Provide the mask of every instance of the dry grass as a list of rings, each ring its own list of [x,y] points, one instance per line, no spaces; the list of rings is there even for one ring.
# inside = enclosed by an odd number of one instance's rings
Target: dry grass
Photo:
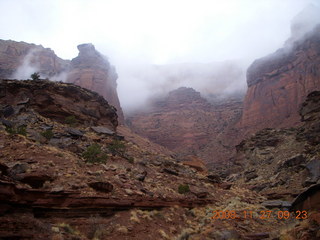
[[[130,221],[137,223],[140,223],[141,222],[138,216],[138,212],[137,211],[139,210],[132,210],[131,212],[130,210],[131,218],[130,216]]]

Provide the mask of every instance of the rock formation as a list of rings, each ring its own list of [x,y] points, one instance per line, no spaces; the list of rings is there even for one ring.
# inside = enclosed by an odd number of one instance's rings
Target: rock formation
[[[0,80],[0,92],[1,114],[3,118],[25,110],[26,105],[30,106],[33,110],[38,112],[42,116],[53,119],[60,122],[65,122],[68,117],[73,117],[77,122],[85,124],[105,125],[114,131],[118,125],[116,111],[113,106],[110,106],[107,101],[97,94],[91,91],[83,89],[75,85],[60,83],[59,84],[44,80],[35,81],[35,80],[24,81],[4,80]],[[11,107],[12,111],[7,112]]]
[[[204,160],[207,164],[226,160],[226,152],[230,153],[231,146],[236,143],[235,138],[227,133],[232,134],[231,127],[239,118],[241,111],[241,102],[235,101],[223,102],[219,104],[211,104],[192,88],[188,88],[182,87],[169,93],[167,97],[154,101],[147,112],[137,113],[127,118],[127,123],[134,132],[146,137],[152,141],[166,147],[179,155],[182,159],[188,156],[198,156]],[[214,148],[211,147],[215,144]]]
[[[31,44],[23,42],[20,42],[0,40],[0,78],[7,79],[23,79],[30,78],[30,75],[35,72],[39,72],[41,78],[47,78],[51,80],[62,81],[67,81],[96,92],[102,96],[112,105],[116,107],[119,118],[118,121],[123,124],[123,114],[118,97],[116,87],[117,89],[117,74],[114,67],[110,65],[107,59],[98,52],[97,52],[92,44],[83,44],[78,46],[79,52],[79,56],[75,58],[70,62],[69,60],[64,60],[56,56],[54,52],[48,48],[44,48],[40,45]]]
[[[70,72],[68,73],[67,82],[75,84],[85,88],[89,89],[98,93],[106,99],[111,105],[115,106],[118,112],[119,122],[123,124],[124,118],[117,93],[117,85],[116,81],[118,77],[114,67],[110,65],[107,59],[98,52],[92,44],[82,44],[78,46],[79,54],[76,58],[72,59],[70,68]]]
[[[0,40],[0,78],[4,79],[13,78],[18,78],[22,79],[29,78],[31,74],[35,72],[39,72],[42,78],[47,78],[56,77],[60,74],[68,70],[69,65],[69,61],[60,58],[56,56],[54,52],[49,48],[45,48],[40,45],[31,44],[22,42]],[[55,80],[63,80],[58,78]]]
[[[265,219],[253,218],[247,221],[242,209],[247,209],[259,211],[265,209],[261,202],[263,197],[257,193],[248,189],[232,188],[232,184],[222,181],[213,175],[207,175],[201,165],[195,164],[196,158],[191,158],[184,164],[169,156],[150,152],[143,142],[143,148],[112,132],[115,127],[116,112],[100,95],[70,84],[46,81],[26,81],[0,80],[0,86],[0,219],[0,239],[7,239],[124,239],[184,239],[188,238],[203,239],[225,239],[230,236],[242,239],[258,239],[282,237],[279,228],[286,226],[286,222],[275,218]],[[234,219],[227,219],[214,213],[223,209],[233,209],[238,216]],[[194,95],[193,101],[201,109],[201,100],[199,94],[190,89],[180,89],[178,94],[185,91]],[[61,116],[68,116],[71,112],[76,117],[71,121],[61,121]],[[101,126],[95,126],[110,121],[109,131]],[[43,108],[44,104],[48,105],[48,112]],[[100,118],[95,117],[99,112]]]
[[[319,124],[320,114],[320,92],[316,91],[310,93],[300,109],[301,121],[302,126],[295,128],[274,129],[270,128],[265,129],[258,132],[248,139],[244,140],[237,146],[238,152],[236,159],[237,165],[235,165],[233,180],[239,178],[236,182],[241,183],[254,190],[263,194],[267,197],[273,199],[275,198],[291,200],[307,187],[320,182],[320,162],[319,158],[320,150],[320,128]]]
[[[320,24],[314,30],[310,32],[301,39],[287,45],[283,48],[270,55],[255,61],[249,68],[247,72],[247,80],[248,88],[244,103],[243,114],[239,126],[247,131],[252,133],[260,129],[267,127],[289,127],[299,124],[299,119],[298,110],[308,94],[312,91],[320,89]]]

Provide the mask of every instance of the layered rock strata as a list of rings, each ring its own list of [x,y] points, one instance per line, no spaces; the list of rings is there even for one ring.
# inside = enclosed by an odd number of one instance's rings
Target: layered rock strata
[[[127,122],[131,129],[137,133],[165,147],[178,154],[181,159],[186,159],[190,156],[198,156],[208,163],[217,162],[226,160],[225,152],[231,152],[232,144],[236,144],[236,139],[227,134],[234,134],[231,126],[236,122],[241,113],[241,101],[229,101],[216,104],[211,104],[192,88],[187,88],[183,87],[169,93],[167,97],[155,101],[150,108],[145,112],[136,113],[127,118]],[[214,143],[215,147],[211,148]]]
[[[71,84],[61,83],[57,83],[45,80],[34,81],[34,80],[25,81],[5,80],[0,80],[0,104],[1,108],[0,117],[9,117],[12,115],[25,111],[28,106],[34,111],[45,117],[50,118],[62,123],[67,122],[69,117],[75,122],[90,125],[104,125],[108,127],[112,130],[115,130],[118,124],[116,111],[114,107],[109,105],[107,101],[96,93]]]
[[[67,82],[76,84],[84,88],[89,89],[98,93],[106,99],[111,105],[115,106],[118,112],[119,122],[124,123],[124,118],[117,93],[117,85],[116,81],[118,77],[114,67],[110,65],[110,64],[106,57],[105,57],[98,52],[92,44],[82,44],[78,46],[79,54],[77,57],[71,60],[70,72],[68,73]]]
[[[266,127],[286,127],[295,126],[300,123],[300,118],[298,112],[301,105],[310,92],[320,89],[320,24],[314,30],[310,32],[301,39],[297,40],[293,43],[288,44],[283,48],[270,55],[255,61],[249,68],[247,72],[247,79],[248,89],[245,97],[243,113],[239,127],[243,128],[252,133]]]

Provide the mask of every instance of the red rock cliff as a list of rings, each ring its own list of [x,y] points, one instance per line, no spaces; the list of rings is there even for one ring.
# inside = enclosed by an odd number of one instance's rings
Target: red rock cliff
[[[119,119],[119,123],[123,123],[124,119],[122,110],[120,104],[116,89],[117,85],[116,81],[118,77],[114,67],[110,65],[107,59],[98,52],[92,44],[82,44],[78,46],[79,51],[79,55],[71,61],[71,67],[70,71],[68,75],[67,82],[76,84],[80,86],[94,91],[98,93],[104,97],[110,104],[116,107]]]
[[[36,71],[40,73],[41,77],[46,77],[50,78],[58,75],[63,72],[67,70],[69,66],[69,61],[57,57],[53,50],[49,48],[45,48],[40,45],[31,44],[23,42],[18,42],[10,40],[0,40],[0,78],[29,78],[32,73]]]
[[[201,97],[200,93],[191,88],[182,87],[169,93],[167,97],[156,101],[152,104],[152,108],[148,112],[142,113],[137,113],[129,117],[127,122],[131,129],[137,133],[148,138],[152,141],[168,148],[176,153],[184,159],[188,156],[198,156],[207,163],[220,162],[227,160],[230,155],[231,147],[235,138],[231,135],[232,131],[230,130],[233,123],[239,118],[241,110],[241,102],[236,101],[232,101],[215,104],[211,104],[205,99]]]
[[[300,106],[310,92],[316,90],[320,90],[320,24],[313,31],[304,36],[304,38],[292,43],[270,55],[255,61],[249,68],[247,72],[247,80],[248,88],[244,103],[244,108],[242,118],[239,125],[247,131],[252,132],[267,127],[288,127],[298,125],[300,118],[298,112]]]
[[[113,66],[111,66],[107,59],[97,52],[92,44],[83,44],[78,46],[79,51],[79,55],[71,61],[61,59],[49,48],[45,48],[40,45],[31,44],[23,42],[17,42],[9,40],[0,40],[0,78],[15,79],[24,79],[29,78],[32,73],[36,72],[40,73],[41,78],[48,78],[51,80],[58,80],[63,81],[67,78],[67,82],[76,84],[80,86],[96,92],[103,96],[110,104],[116,107],[120,123],[123,123],[123,114],[117,94],[117,82],[116,84],[117,75]]]

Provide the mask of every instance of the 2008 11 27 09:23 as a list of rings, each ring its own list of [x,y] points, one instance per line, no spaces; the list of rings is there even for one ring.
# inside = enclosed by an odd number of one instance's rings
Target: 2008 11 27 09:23
[[[248,219],[257,218],[264,219],[275,218],[279,219],[283,219],[285,220],[291,218],[299,219],[303,220],[308,218],[308,212],[306,211],[295,211],[293,212],[277,210],[279,211],[265,210],[264,210],[257,212],[246,210],[241,211],[229,210],[213,210],[211,219],[241,219],[239,218]]]

